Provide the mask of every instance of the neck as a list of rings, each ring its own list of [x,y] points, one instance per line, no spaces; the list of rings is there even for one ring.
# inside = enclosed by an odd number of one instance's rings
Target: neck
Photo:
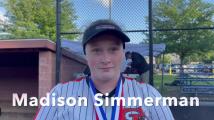
[[[102,94],[109,93],[115,88],[119,79],[120,75],[120,74],[114,78],[110,80],[99,80],[95,78],[92,76],[91,76],[95,86],[97,90],[99,90]]]

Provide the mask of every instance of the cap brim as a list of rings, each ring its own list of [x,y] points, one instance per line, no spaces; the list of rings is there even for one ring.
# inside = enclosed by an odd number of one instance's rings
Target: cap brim
[[[116,37],[121,38],[122,42],[126,43],[124,42],[130,42],[130,40],[128,36],[124,33],[120,31],[116,30],[111,30],[113,29],[109,30],[102,30],[98,31],[90,36],[85,42],[84,44],[88,43],[90,40],[96,36],[101,35],[99,34],[103,34],[107,32],[107,33],[111,33],[113,35],[118,36]]]

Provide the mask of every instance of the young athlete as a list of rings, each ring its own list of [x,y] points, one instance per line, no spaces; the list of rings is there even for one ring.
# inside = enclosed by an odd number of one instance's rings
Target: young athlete
[[[131,97],[136,98],[140,98],[144,99],[148,97],[154,98],[161,97],[158,91],[148,84],[140,83],[131,78],[124,77],[121,73],[120,68],[121,68],[121,64],[125,56],[125,42],[129,42],[130,40],[122,31],[120,27],[112,21],[108,20],[99,20],[92,23],[85,31],[83,35],[83,39],[82,44],[86,59],[88,65],[90,69],[90,76],[85,77],[72,81],[63,84],[59,84],[52,89],[51,94],[53,97],[53,93],[56,98],[67,98],[72,97],[77,99],[81,97],[87,98],[87,106],[80,105],[76,104],[72,106],[66,104],[62,106],[53,106],[55,105],[41,107],[35,119],[38,120],[127,120],[144,120],[142,119],[151,120],[174,120],[173,116],[168,106],[158,105],[147,106],[143,103],[142,105],[137,104],[135,105],[122,104],[122,102],[117,106],[115,100],[111,101],[110,98],[125,98],[125,100]],[[103,105],[97,106],[93,103],[101,103],[101,101],[96,101],[95,96],[100,93],[106,96],[97,97],[101,100],[105,101]],[[51,104],[54,100],[50,100]]]

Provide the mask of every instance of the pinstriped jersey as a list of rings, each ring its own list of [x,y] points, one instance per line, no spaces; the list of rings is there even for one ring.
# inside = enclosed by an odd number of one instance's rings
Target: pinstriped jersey
[[[95,120],[97,119],[96,114],[96,112],[91,94],[90,93],[89,86],[86,78],[81,78],[76,80],[68,82],[63,84],[61,83],[56,86],[51,90],[50,94],[54,93],[56,98],[62,97],[67,98],[72,97],[77,99],[80,97],[86,97],[87,99],[87,106],[78,106],[78,104],[73,105],[75,106],[70,106],[65,104],[64,106],[45,106],[41,107],[37,114],[35,118],[35,120]],[[123,115],[124,115],[123,119],[131,120],[135,119],[156,120],[174,120],[173,116],[168,106],[164,106],[160,104],[159,106],[146,106],[144,103],[140,106],[127,106],[127,100],[125,106],[123,106]],[[155,98],[156,97],[161,97],[161,96],[157,90],[148,84],[144,83],[140,83],[135,80],[131,78],[125,77],[123,77],[123,88],[124,98],[126,99],[130,97],[139,97],[143,99],[147,97]],[[112,107],[103,105],[104,110],[106,114],[108,120],[112,117],[111,116]],[[50,103],[53,103],[52,102],[50,98]]]

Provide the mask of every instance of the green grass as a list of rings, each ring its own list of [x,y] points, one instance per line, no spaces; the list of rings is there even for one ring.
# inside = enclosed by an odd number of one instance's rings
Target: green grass
[[[156,88],[160,88],[162,83],[162,75],[156,75],[158,74],[154,75],[153,79],[154,77],[154,84]],[[163,85],[166,83],[170,83],[174,81],[176,77],[175,75],[164,75],[163,78]]]
[[[170,83],[174,81],[176,77],[175,75],[164,75],[163,77],[163,89],[162,86],[162,75],[158,75],[156,73],[153,78],[154,78],[154,85],[157,90],[164,96],[177,96],[178,90],[179,92],[179,88],[178,87],[174,87],[173,85],[173,87],[165,86],[164,84],[166,83]]]
[[[153,78],[154,78],[154,87],[160,92],[162,96],[173,97],[178,97],[185,96],[189,97],[191,96],[195,96],[195,94],[185,94],[181,93],[181,91],[180,86],[166,86],[164,85],[165,83],[169,83],[173,82],[176,78],[176,76],[174,75],[164,75],[163,78],[163,88],[162,87],[162,76],[160,75],[155,74]],[[202,95],[198,95],[198,98],[199,96],[201,101],[206,100],[204,101],[210,100],[214,100],[214,96],[213,95],[201,94]],[[198,82],[194,82],[191,84],[198,85],[214,85],[214,82],[202,82],[196,81]]]
[[[193,84],[191,85],[199,85],[204,86],[202,85],[207,86],[214,86],[214,81],[210,82],[212,81],[202,82],[204,81],[195,81],[191,83]]]

